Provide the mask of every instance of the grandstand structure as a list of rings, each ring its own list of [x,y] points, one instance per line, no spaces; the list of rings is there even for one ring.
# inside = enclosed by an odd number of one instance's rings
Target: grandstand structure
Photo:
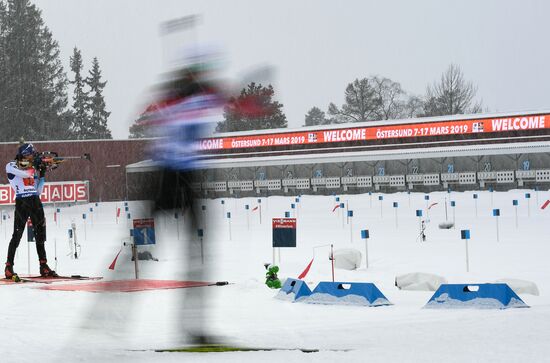
[[[482,189],[505,190],[516,188],[548,188],[550,184],[550,111],[465,115],[305,127],[296,130],[282,129],[221,134],[200,141],[200,147],[204,155],[204,167],[194,187],[206,197],[352,193],[375,191],[388,193],[402,191],[471,190]],[[127,166],[127,172],[145,171],[152,166],[146,162]]]

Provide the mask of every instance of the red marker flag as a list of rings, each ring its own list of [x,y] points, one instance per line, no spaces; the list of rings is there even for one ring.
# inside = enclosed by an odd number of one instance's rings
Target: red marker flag
[[[54,217],[53,215],[54,219],[54,222],[57,222],[57,212],[54,212]]]
[[[252,212],[256,211],[256,209],[257,211],[259,207],[257,205],[256,207],[252,209]]]
[[[305,278],[305,277],[309,271],[314,259],[312,259],[305,269],[298,277],[298,279],[302,279]]]
[[[114,270],[115,268],[116,263],[119,256],[122,250],[122,247],[119,252],[117,254],[115,258],[112,262],[108,268],[111,270]]]
[[[121,209],[119,208],[117,208],[116,218],[119,218],[120,217],[120,213]]]
[[[436,201],[434,204],[433,202],[430,206],[429,204],[428,210],[432,208],[430,207],[432,207],[438,204]]]
[[[541,207],[542,211],[543,210],[550,204],[550,200],[547,200]]]
[[[339,204],[338,204],[333,208],[332,212],[336,211],[335,210],[339,208]]]

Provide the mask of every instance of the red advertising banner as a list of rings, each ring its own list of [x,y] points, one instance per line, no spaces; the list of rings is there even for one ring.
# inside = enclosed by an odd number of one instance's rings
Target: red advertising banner
[[[154,228],[154,219],[152,218],[147,218],[145,219],[134,219],[133,222],[133,228]]]
[[[43,203],[86,202],[89,200],[89,185],[87,181],[81,181],[77,182],[53,182],[45,184],[41,196],[41,200]],[[0,185],[0,205],[11,205],[15,204],[15,193],[9,184],[7,185]]]
[[[272,221],[272,228],[275,229],[284,228],[288,228],[295,229],[296,227],[296,218],[273,218]]]
[[[199,146],[201,150],[233,149],[299,145],[372,140],[452,135],[462,135],[466,134],[504,132],[526,130],[550,129],[550,122],[546,124],[546,118],[550,118],[550,114],[541,114],[539,115],[531,115],[495,118],[471,119],[434,122],[423,122],[383,126],[361,127],[295,132],[244,136],[217,138],[209,138],[201,140]]]

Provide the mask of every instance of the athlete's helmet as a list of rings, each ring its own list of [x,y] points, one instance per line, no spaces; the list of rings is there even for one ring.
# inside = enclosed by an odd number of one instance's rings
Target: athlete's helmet
[[[21,157],[26,157],[32,155],[33,155],[37,152],[36,151],[34,147],[31,143],[23,143],[18,149],[18,153],[17,155]]]

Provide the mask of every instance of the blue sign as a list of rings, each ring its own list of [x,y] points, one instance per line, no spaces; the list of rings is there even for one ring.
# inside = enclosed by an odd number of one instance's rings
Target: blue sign
[[[493,209],[493,216],[500,216],[500,210],[498,209]]]
[[[84,214],[86,213],[82,214],[82,218],[85,219],[86,219],[86,214]]]
[[[124,206],[128,206],[128,202],[124,202]]]
[[[6,220],[6,215],[1,216],[3,217],[3,220]]]
[[[456,206],[456,202],[455,201],[451,201],[450,203],[451,207],[455,207]]]
[[[422,210],[416,210],[416,216],[418,217],[422,217]]]
[[[224,205],[225,203],[225,201],[223,200],[221,200],[221,204]]]
[[[477,194],[473,194],[473,199],[478,199],[478,195]]]
[[[470,239],[470,230],[461,230],[461,239],[466,239],[466,240]]]
[[[361,238],[365,239],[368,238],[369,238],[369,230],[361,230]]]
[[[291,205],[292,210],[293,209],[295,209],[295,205],[293,202]]]
[[[57,208],[56,212],[59,213],[60,213],[61,209],[60,211],[60,208]]]
[[[343,209],[345,206],[345,204],[344,203],[340,203],[339,207]]]
[[[513,206],[517,206],[518,204],[518,200],[513,200],[512,203],[513,201]]]
[[[291,212],[285,211],[285,218],[290,218],[290,213]]]
[[[493,187],[489,187],[489,192],[493,192],[493,190],[494,192]]]
[[[89,209],[90,212],[93,212],[93,208],[91,206]]]
[[[98,207],[98,203],[96,201],[95,206]]]
[[[525,197],[526,199],[530,199],[531,196],[530,193],[525,193]]]
[[[205,211],[206,210],[206,206],[204,205],[201,206],[202,211]]]
[[[300,199],[299,201],[299,198],[295,198],[295,202],[298,203],[299,203]]]
[[[154,218],[149,218],[147,219],[139,219],[133,220],[133,236],[135,246],[142,245],[152,245],[156,243],[154,225]]]
[[[372,192],[369,191],[368,194],[370,197],[372,194]]]
[[[260,205],[261,203],[261,199],[257,199],[257,201]]]
[[[231,218],[231,213],[229,212],[227,212],[227,218]]]
[[[340,197],[336,197],[336,202],[339,202],[340,201]]]
[[[198,237],[202,237],[201,238],[204,236],[203,229],[198,229],[197,231]]]
[[[127,219],[131,219],[131,214],[129,213],[127,213]]]
[[[178,213],[175,213],[174,216],[175,219],[178,219]]]
[[[398,202],[393,202],[393,206],[394,208],[398,208]]]
[[[126,206],[125,208],[125,212],[128,212],[129,211],[129,207]]]
[[[247,203],[245,206],[245,210],[249,210],[249,206]]]
[[[382,201],[383,200],[383,196],[381,194],[379,197],[378,195],[378,200]]]
[[[349,217],[353,217],[353,211],[351,210],[349,210],[347,216]]]
[[[430,200],[429,195],[425,195],[424,198],[425,200],[429,200],[429,198]]]

